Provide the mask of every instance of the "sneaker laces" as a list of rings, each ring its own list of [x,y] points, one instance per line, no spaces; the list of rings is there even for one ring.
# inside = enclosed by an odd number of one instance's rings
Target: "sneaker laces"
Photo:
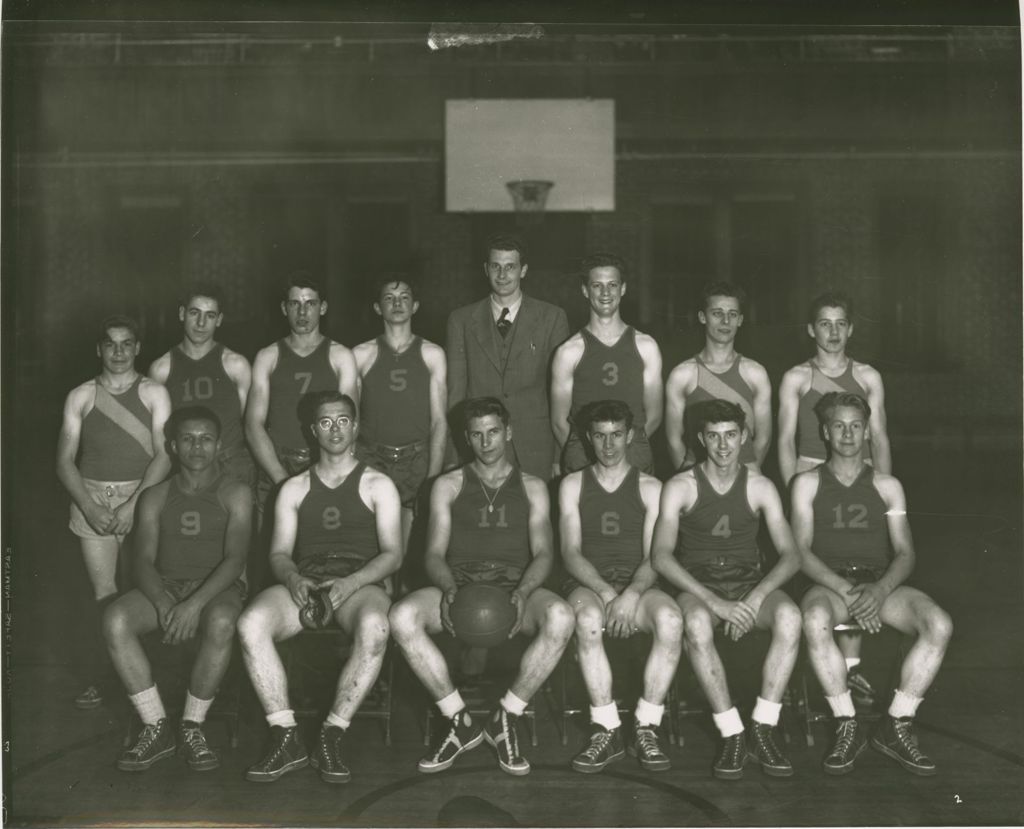
[[[182,737],[184,741],[193,754],[213,753],[207,743],[203,731],[198,727],[184,727],[182,730]]]
[[[766,757],[774,761],[779,761],[783,760],[782,754],[774,740],[773,728],[766,724],[762,724],[758,723],[753,730],[754,739],[758,747]]]
[[[926,756],[918,749],[917,740],[912,730],[912,723],[908,720],[894,719],[893,723],[895,735],[901,744],[910,755],[914,762],[919,762]]]
[[[140,733],[136,743],[131,752],[137,754],[144,754],[151,746],[155,742],[159,735],[159,724],[144,724],[143,730]]]
[[[515,727],[515,716],[502,709],[500,716],[500,723],[510,760],[519,756],[517,733]]]
[[[738,763],[741,757],[743,746],[743,732],[726,738],[724,744],[722,753],[723,757],[733,763]]]
[[[589,745],[580,755],[593,762],[607,746],[610,741],[612,736],[612,732],[603,728],[602,730],[596,730],[591,736],[591,741]]]
[[[449,729],[443,737],[438,739],[433,752],[432,759],[436,762],[440,757],[446,747],[457,740],[457,734],[458,728],[461,723],[461,714],[457,714],[451,718],[451,724]]]
[[[289,730],[286,729],[283,733],[281,738],[272,748],[270,752],[264,760],[262,765],[269,765],[275,762],[283,752],[288,741]]]
[[[832,752],[833,755],[846,755],[849,751],[855,738],[857,729],[857,725],[855,720],[851,718],[840,723],[837,734],[835,746]]]
[[[645,727],[640,727],[636,729],[636,741],[641,754],[646,756],[655,755],[659,755],[662,753],[658,743],[657,736],[653,728]]]

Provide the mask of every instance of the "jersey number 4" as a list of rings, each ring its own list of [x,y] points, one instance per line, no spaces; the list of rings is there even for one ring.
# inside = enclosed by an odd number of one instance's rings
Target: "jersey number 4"
[[[711,531],[712,536],[724,538],[731,538],[732,532],[728,514],[722,514]]]
[[[836,529],[843,529],[847,528],[856,529],[868,529],[869,525],[867,520],[868,510],[866,506],[862,504],[852,504],[846,505],[847,517],[845,523],[843,519],[843,505],[838,503],[833,510],[835,516],[835,520],[832,526]]]

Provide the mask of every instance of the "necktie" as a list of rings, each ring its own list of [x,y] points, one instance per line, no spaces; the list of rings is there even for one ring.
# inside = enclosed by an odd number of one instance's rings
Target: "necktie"
[[[504,340],[506,337],[513,324],[509,316],[509,308],[503,308],[500,316],[496,324],[499,332]]]

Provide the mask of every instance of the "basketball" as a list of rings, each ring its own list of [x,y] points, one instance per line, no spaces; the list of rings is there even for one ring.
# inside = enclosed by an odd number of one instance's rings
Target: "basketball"
[[[456,636],[465,644],[478,647],[492,647],[505,642],[516,618],[515,608],[511,602],[509,591],[488,584],[469,584],[459,589],[450,608],[450,616]]]

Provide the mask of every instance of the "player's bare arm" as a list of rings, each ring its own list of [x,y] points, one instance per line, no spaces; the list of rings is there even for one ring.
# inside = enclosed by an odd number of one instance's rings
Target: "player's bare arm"
[[[771,385],[767,372],[761,364],[753,360],[742,358],[740,364],[740,374],[753,391],[753,448],[758,466],[762,466],[771,444],[772,431]]]
[[[808,391],[811,379],[811,370],[805,363],[791,369],[785,373],[779,387],[778,433],[777,440],[779,469],[784,483],[788,486],[796,473],[798,453],[797,448],[797,432],[800,397]]]
[[[431,490],[430,515],[424,561],[425,571],[430,582],[442,591],[440,613],[442,624],[449,633],[453,633],[449,610],[458,588],[453,572],[447,562],[447,551],[450,540],[451,528],[451,507],[463,484],[463,470],[459,468],[442,475],[435,482]]]
[[[669,375],[665,389],[665,415],[666,437],[673,466],[677,470],[685,462],[687,454],[684,431],[684,420],[687,397],[695,388],[697,377],[697,365],[695,360],[691,358],[676,366]]]
[[[114,513],[105,506],[94,501],[86,489],[81,475],[75,463],[80,444],[82,423],[87,411],[93,406],[95,398],[95,381],[90,380],[71,390],[65,401],[56,454],[56,475],[93,529],[102,534],[109,533],[114,520]]]
[[[338,378],[338,390],[347,395],[356,403],[357,407],[359,403],[360,379],[355,360],[351,350],[339,343],[331,342],[329,350],[329,361]]]
[[[239,397],[240,411],[244,413],[252,380],[252,369],[247,359],[241,355],[225,347],[223,351],[221,360],[223,369],[236,388]]]
[[[259,350],[253,363],[252,381],[245,412],[245,427],[246,437],[251,451],[259,465],[275,484],[279,483],[289,476],[278,458],[272,441],[266,429],[269,408],[270,376],[276,366],[278,358],[278,347],[276,343]]]
[[[550,410],[551,428],[556,440],[559,450],[563,449],[569,437],[571,429],[569,421],[574,383],[573,373],[584,353],[584,342],[581,334],[576,333],[555,350],[552,362],[550,394]]]
[[[759,583],[750,592],[744,600],[757,614],[763,601],[772,591],[780,588],[800,570],[800,559],[789,523],[786,520],[781,500],[773,483],[765,475],[750,473],[748,477],[748,499],[752,510],[759,512],[779,557],[778,561]]]
[[[516,587],[511,594],[511,600],[517,611],[516,619],[509,633],[509,638],[514,637],[520,630],[524,616],[526,603],[532,593],[541,586],[550,573],[553,562],[553,533],[550,518],[550,505],[547,484],[539,479],[526,473],[522,473],[523,486],[529,503],[528,532],[531,558]]]
[[[299,506],[310,490],[310,474],[308,470],[287,480],[280,489],[275,505],[275,519],[269,557],[270,569],[276,580],[287,587],[296,606],[301,607],[307,602],[309,590],[317,586],[316,581],[300,574],[293,558],[294,546],[297,536]]]
[[[662,356],[656,341],[649,335],[637,332],[636,337],[636,344],[644,365],[643,378],[643,398],[646,418],[645,427],[646,434],[650,436],[659,428],[662,422],[664,410],[664,400],[662,376]]]
[[[156,569],[159,534],[159,515],[165,500],[171,482],[165,481],[143,492],[139,499],[134,544],[133,577],[137,587],[153,605],[157,612],[159,624],[162,630],[167,631],[167,614],[176,605],[171,596],[164,591],[162,581]]]
[[[872,462],[875,469],[886,474],[892,474],[892,464],[891,451],[887,428],[884,387],[880,373],[869,365],[863,364],[854,364],[854,374],[866,391],[871,413],[869,421]]]
[[[584,471],[580,470],[567,475],[562,481],[559,487],[560,547],[563,563],[567,572],[581,584],[593,591],[606,606],[618,595],[614,588],[601,578],[596,568],[582,554],[582,532],[579,509],[580,496]]]
[[[151,380],[165,386],[169,376],[171,364],[171,355],[169,350],[152,363],[148,370],[147,375]]]
[[[428,370],[429,382],[430,435],[427,478],[432,478],[439,474],[443,468],[447,434],[447,366],[445,352],[441,347],[423,339],[421,351],[424,362]]]

